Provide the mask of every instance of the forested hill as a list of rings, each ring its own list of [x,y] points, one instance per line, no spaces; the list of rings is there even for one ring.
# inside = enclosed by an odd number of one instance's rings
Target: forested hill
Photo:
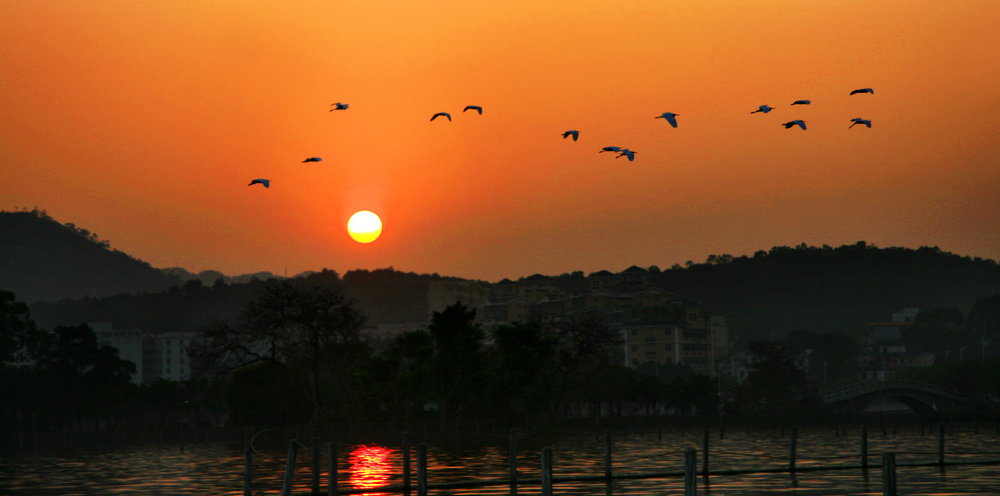
[[[99,239],[96,234],[69,224],[61,224],[50,217],[42,210],[0,212],[0,289],[14,292],[18,300],[26,302],[53,301],[66,298],[99,297],[122,293],[159,292],[179,283],[177,278],[170,277],[146,263],[117,250],[110,249],[108,243]]]
[[[706,262],[662,270],[650,267],[650,282],[685,299],[699,302],[711,313],[725,317],[735,337],[756,337],[802,329],[818,332],[864,330],[870,322],[887,320],[904,308],[954,308],[966,316],[978,299],[1000,294],[1000,266],[994,261],[956,255],[933,248],[880,248],[861,242],[838,247],[777,247],[748,256],[712,255]],[[31,304],[33,317],[44,327],[107,320],[119,328],[141,328],[148,331],[195,330],[218,319],[228,319],[257,294],[261,277],[247,281],[218,277],[220,273],[180,274],[177,278],[109,247],[94,234],[70,224],[64,225],[38,211],[0,212],[0,290],[13,291],[17,299]],[[431,281],[458,278],[399,272],[391,268],[349,271],[341,277],[329,270],[295,277],[306,282],[338,281],[372,325],[419,322],[428,319],[428,286]],[[553,276],[552,282],[569,292],[587,289],[590,283],[582,272]]]
[[[799,329],[818,331],[848,331],[865,329],[870,322],[890,320],[892,314],[906,307],[931,308],[956,308],[965,316],[977,300],[1000,293],[1000,267],[995,261],[960,256],[929,247],[916,249],[898,248],[880,248],[861,242],[839,247],[776,247],[766,252],[760,250],[752,256],[710,256],[707,262],[652,273],[650,281],[685,298],[701,302],[713,313],[724,316],[733,329],[743,335],[759,336]]]
[[[159,293],[130,294],[126,293],[102,298],[89,298],[51,302],[38,302],[30,305],[31,316],[42,329],[52,329],[59,325],[76,325],[89,322],[110,322],[118,329],[140,329],[152,333],[176,331],[197,331],[218,322],[229,322],[236,318],[249,302],[263,294],[263,285],[280,283],[272,280],[254,279],[248,282],[228,284],[220,279],[210,286],[204,285],[196,278]],[[342,277],[334,271],[325,270],[287,280],[293,284],[341,286],[353,305],[367,317],[367,323],[372,325],[423,322],[428,320],[428,288],[431,281],[448,279],[438,275],[421,275],[388,269],[349,271]]]

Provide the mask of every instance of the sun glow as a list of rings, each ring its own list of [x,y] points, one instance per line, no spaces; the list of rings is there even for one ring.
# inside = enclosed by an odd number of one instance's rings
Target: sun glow
[[[351,237],[356,241],[362,243],[369,243],[377,239],[380,235],[382,231],[382,223],[378,216],[372,212],[368,211],[359,211],[352,216],[348,223],[348,231]]]

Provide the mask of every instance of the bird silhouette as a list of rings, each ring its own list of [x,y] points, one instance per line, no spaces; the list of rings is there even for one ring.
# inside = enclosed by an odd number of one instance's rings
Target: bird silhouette
[[[851,128],[855,125],[859,124],[863,124],[869,128],[871,128],[871,121],[869,120],[863,119],[859,117],[860,118],[856,118],[852,119],[852,124],[848,127]]]
[[[665,112],[655,118],[664,118],[672,127],[677,128],[676,116],[680,115],[671,112]]]
[[[809,100],[796,100],[790,105],[807,105],[811,104],[811,101]]]
[[[302,161],[302,163],[313,162],[318,162],[322,161],[322,158],[320,157],[309,157]]]
[[[269,186],[270,180],[266,179],[259,179],[259,178],[251,181],[247,186],[251,186],[255,184],[262,184],[265,188],[269,188]]]
[[[629,161],[634,161],[634,154],[637,153],[626,148],[620,150],[620,154],[615,157],[616,159],[622,156],[626,156]]]
[[[568,137],[568,136],[572,136],[573,140],[573,141],[577,141],[579,134],[579,132],[575,130],[571,130],[564,132],[562,135],[564,139]]]
[[[772,108],[767,105],[762,105],[760,106],[759,106],[758,110],[752,111],[751,114],[759,112],[766,113],[767,113],[774,109]]]
[[[795,120],[784,123],[783,126],[787,129],[797,125],[797,126],[801,127],[803,130],[806,130],[806,125],[804,121],[802,120]]]
[[[433,115],[430,120],[431,121],[435,120],[437,117],[442,116],[447,117],[448,120],[451,121],[451,117],[449,113],[444,112],[440,112]]]
[[[604,146],[599,152],[599,153],[608,152],[616,152],[614,153],[620,152],[621,148],[616,146]]]
[[[862,93],[861,94],[865,93],[872,94],[874,93],[872,88],[864,88],[862,89],[857,89],[850,92],[850,96],[851,95]]]
[[[348,109],[349,105],[350,104],[346,104],[338,102],[330,105],[332,106],[336,106],[336,108],[330,110],[331,112],[337,110],[344,110]]]
[[[463,113],[468,110],[476,110],[481,116],[483,111],[481,106],[480,106],[468,105],[470,106],[466,106],[463,110]]]

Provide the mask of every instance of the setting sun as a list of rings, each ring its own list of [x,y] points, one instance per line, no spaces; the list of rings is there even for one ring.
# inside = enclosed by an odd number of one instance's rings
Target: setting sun
[[[348,223],[348,231],[351,237],[356,241],[362,243],[369,243],[377,239],[380,235],[382,231],[382,223],[378,216],[372,212],[368,211],[360,211],[352,215]]]

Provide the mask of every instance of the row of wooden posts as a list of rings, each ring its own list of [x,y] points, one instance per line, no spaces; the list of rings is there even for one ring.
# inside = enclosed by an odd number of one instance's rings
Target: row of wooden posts
[[[514,495],[518,483],[516,433],[512,429],[509,434],[509,479],[464,481],[434,484],[434,487],[473,487],[509,484]],[[330,441],[327,445],[328,471],[328,495],[353,494],[372,491],[372,489],[338,489],[338,454],[336,444]],[[412,491],[410,457],[411,448],[408,433],[404,433],[402,449],[402,484],[378,488],[378,492],[400,492],[408,494]],[[523,479],[520,483],[540,483],[543,496],[553,495],[552,454],[551,447],[543,447],[541,454],[541,479]],[[791,428],[787,469],[747,469],[718,471],[715,475],[730,475],[769,472],[797,472],[796,464],[797,428]],[[685,450],[684,475],[685,496],[696,495],[697,463],[697,449],[690,447]],[[604,444],[604,476],[580,476],[560,477],[562,481],[610,480],[615,478],[612,471],[612,445],[610,431],[605,431]],[[883,452],[881,466],[883,477],[883,495],[896,496],[895,454]],[[430,487],[427,475],[427,446],[422,443],[417,445],[417,472],[416,491],[418,496],[426,496]],[[300,443],[293,439],[289,444],[289,449],[281,496],[291,496],[298,448]],[[868,437],[867,426],[861,429],[860,466],[811,467],[807,470],[823,470],[853,468],[868,469]],[[244,452],[244,496],[253,496],[252,485],[253,477],[251,444],[247,441]],[[312,494],[320,494],[319,452],[314,449],[312,459]],[[709,431],[704,431],[702,448],[702,468],[700,474],[707,478],[709,474]],[[945,465],[945,425],[940,424],[938,434],[937,465]],[[677,473],[652,473],[648,474],[628,474],[630,478],[650,478],[682,475]]]

